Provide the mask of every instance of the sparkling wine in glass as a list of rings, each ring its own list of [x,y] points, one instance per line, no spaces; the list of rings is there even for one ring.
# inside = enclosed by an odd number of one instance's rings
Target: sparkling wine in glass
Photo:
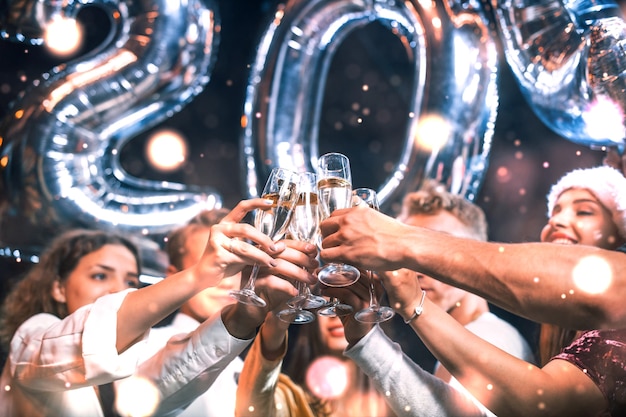
[[[352,193],[351,174],[349,160],[345,155],[338,153],[330,153],[322,155],[319,159],[317,170],[318,190],[320,210],[323,219],[329,217],[332,212],[337,209],[347,208],[352,206]],[[348,286],[357,281],[360,275],[359,270],[353,266],[340,263],[329,263],[324,265],[318,273],[318,280],[325,285],[333,287],[341,287]]]
[[[270,209],[257,209],[255,217],[255,227],[275,241],[281,239],[286,232],[294,208],[298,198],[297,184],[298,182],[298,175],[291,171],[281,168],[274,168],[271,172],[266,183],[261,197],[267,199],[274,201]],[[259,270],[259,265],[255,263],[248,281],[244,287],[237,291],[231,291],[230,295],[242,303],[264,307],[267,303],[255,293],[255,283]]]
[[[316,175],[310,172],[300,173],[298,188],[299,197],[293,212],[291,220],[289,224],[289,233],[293,239],[315,244],[319,234],[319,218],[317,184]],[[301,324],[308,323],[315,320],[315,315],[305,309],[313,309],[318,308],[326,304],[326,300],[322,297],[317,296],[312,294],[307,284],[302,282],[297,282],[298,295],[287,301],[289,308],[282,310],[278,313],[278,317],[284,321],[297,324]]]
[[[368,323],[375,323],[387,321],[393,317],[396,313],[389,307],[380,305],[376,296],[374,285],[374,271],[368,270],[367,274],[369,281],[369,293],[370,299],[368,307],[355,313],[355,319],[361,322]],[[369,188],[358,188],[353,191],[354,197],[363,201],[371,208],[379,212],[379,204],[376,191]]]

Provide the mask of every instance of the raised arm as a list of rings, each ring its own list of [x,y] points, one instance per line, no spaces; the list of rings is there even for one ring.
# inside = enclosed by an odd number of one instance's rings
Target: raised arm
[[[388,216],[363,207],[338,210],[321,223],[323,238],[321,256],[326,261],[341,261],[380,271],[410,268],[482,296],[491,302],[518,315],[540,322],[548,322],[572,329],[626,327],[626,254],[581,245],[565,246],[546,243],[523,243],[511,244],[483,242],[455,237],[438,232],[406,225]],[[607,288],[600,292],[586,291],[584,284],[589,282],[606,282]]]
[[[397,311],[411,326],[446,369],[479,401],[495,414],[503,416],[581,416],[600,415],[608,406],[600,390],[586,373],[569,362],[554,359],[541,369],[507,353],[475,335],[426,297],[423,303],[423,312],[415,317],[415,310],[421,300],[418,280],[413,277],[390,279],[391,273],[382,278],[390,300]]]
[[[276,308],[294,295],[297,291],[290,281],[299,280],[310,282],[315,278],[302,267],[314,268],[318,265],[315,259],[316,248],[312,245],[294,241],[285,241],[279,245],[284,248],[276,258],[271,268],[262,268],[255,286],[267,303],[266,308],[237,303],[224,307],[221,314],[204,323],[195,331],[187,335],[172,338],[165,348],[141,365],[138,375],[152,380],[158,387],[162,400],[154,416],[176,416],[180,411],[211,386],[221,371],[238,355],[247,347],[254,337],[257,329],[264,321],[269,310]],[[284,336],[284,328],[275,328],[270,340],[281,342],[277,335]]]
[[[250,225],[240,222],[249,211],[258,208],[270,207],[271,203],[264,199],[242,200],[219,224],[213,226],[202,258],[194,267],[184,270],[157,283],[128,294],[118,311],[117,347],[120,352],[128,347],[148,329],[172,312],[188,299],[203,289],[217,285],[222,278],[236,274],[249,265],[256,263],[269,267],[276,266],[276,261],[272,256],[284,251],[284,244],[276,244],[267,236]],[[259,246],[257,247],[242,240],[233,240],[246,238]]]
[[[385,394],[385,400],[391,409],[399,416],[459,417],[488,417],[490,414],[470,396],[458,390],[413,362],[401,349],[399,345],[391,340],[378,325],[361,323],[354,319],[353,314],[341,317],[349,345],[343,354],[353,361],[371,378],[379,392]],[[350,304],[357,311],[367,305],[369,295],[365,284],[360,280],[349,287],[341,288],[328,288],[326,292]]]

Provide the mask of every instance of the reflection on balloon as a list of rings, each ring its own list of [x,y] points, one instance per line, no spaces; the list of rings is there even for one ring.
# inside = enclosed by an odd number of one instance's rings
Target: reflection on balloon
[[[626,37],[626,26],[618,6],[613,0],[580,0],[568,2],[556,2],[549,0],[530,0],[514,1],[509,0],[500,2],[497,9],[497,21],[505,49],[506,58],[522,88],[522,93],[540,119],[555,132],[576,143],[595,146],[617,146],[623,148],[625,135],[626,115],[626,63],[623,50],[623,42]],[[602,114],[602,123],[598,120],[600,112],[608,107],[609,111]]]
[[[2,244],[18,249],[42,243],[62,228],[81,226],[158,237],[186,221],[199,211],[221,206],[221,196],[211,187],[197,187],[132,177],[123,169],[119,160],[120,149],[132,138],[178,112],[203,89],[208,81],[215,59],[220,29],[215,4],[210,0],[179,1],[157,0],[136,3],[130,8],[122,1],[91,1],[89,6],[102,8],[111,22],[111,32],[104,45],[70,63],[52,69],[18,99],[0,127],[2,188],[0,209]],[[74,2],[47,4],[42,9],[50,13],[31,13],[37,2],[15,0],[8,7],[17,11],[3,22],[2,32],[14,40],[37,43],[54,16],[75,20],[81,5]]]
[[[402,152],[390,175],[377,191],[383,208],[418,187],[425,178],[437,178],[455,192],[474,199],[486,170],[497,109],[497,50],[484,11],[465,2],[373,1],[341,0],[292,0],[278,8],[263,34],[249,80],[244,109],[242,141],[244,175],[247,196],[256,196],[259,192],[259,178],[265,178],[273,167],[279,166],[302,172],[312,170],[318,157],[319,129],[324,87],[329,66],[337,48],[349,33],[372,24],[381,24],[391,32],[403,46],[413,69],[413,88]],[[449,126],[450,138],[435,152],[418,139],[417,131],[424,116],[438,116]]]

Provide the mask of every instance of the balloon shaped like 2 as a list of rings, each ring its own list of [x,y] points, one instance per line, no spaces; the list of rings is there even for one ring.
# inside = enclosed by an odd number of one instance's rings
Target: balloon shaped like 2
[[[265,178],[272,168],[278,166],[301,172],[311,171],[318,158],[318,129],[326,77],[336,49],[350,32],[376,22],[389,29],[403,45],[414,70],[412,94],[405,135],[400,157],[390,175],[377,192],[383,208],[418,187],[425,178],[435,178],[446,184],[450,190],[473,200],[481,184],[487,166],[498,103],[497,82],[498,65],[496,45],[489,27],[489,20],[480,4],[466,1],[324,0],[291,0],[279,6],[260,40],[256,58],[251,70],[244,109],[242,141],[242,154],[247,196],[259,195],[259,178]]]
[[[176,113],[205,87],[215,60],[219,37],[219,20],[215,4],[210,0],[96,0],[89,2],[51,2],[41,9],[35,0],[9,1],[10,12],[2,30],[14,40],[37,43],[43,38],[41,31],[53,16],[75,18],[81,6],[100,7],[110,19],[111,32],[105,42],[89,54],[54,69],[17,100],[0,128],[2,184],[2,230],[0,234],[3,244],[22,249],[46,240],[59,229],[78,225],[148,235],[165,234],[175,225],[184,223],[201,209],[221,207],[222,197],[212,188],[193,187],[132,177],[122,169],[119,159],[120,149],[128,140]]]
[[[506,58],[518,81],[525,97],[539,118],[551,129],[573,142],[591,146],[616,146],[623,150],[625,137],[626,115],[626,62],[623,45],[626,37],[626,26],[619,7],[613,0],[579,0],[554,2],[550,0],[528,0],[514,1],[509,0],[500,2],[497,8],[497,21],[505,49]]]

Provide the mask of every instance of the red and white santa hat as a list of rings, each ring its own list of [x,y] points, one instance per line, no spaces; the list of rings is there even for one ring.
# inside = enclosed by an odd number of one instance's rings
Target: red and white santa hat
[[[551,188],[547,198],[548,217],[550,217],[557,200],[560,195],[565,191],[572,188],[585,189],[589,191],[599,200],[601,204],[611,212],[613,220],[617,226],[622,237],[626,238],[626,178],[621,172],[614,168],[607,166],[599,166],[594,168],[576,169],[566,174],[556,183]]]

